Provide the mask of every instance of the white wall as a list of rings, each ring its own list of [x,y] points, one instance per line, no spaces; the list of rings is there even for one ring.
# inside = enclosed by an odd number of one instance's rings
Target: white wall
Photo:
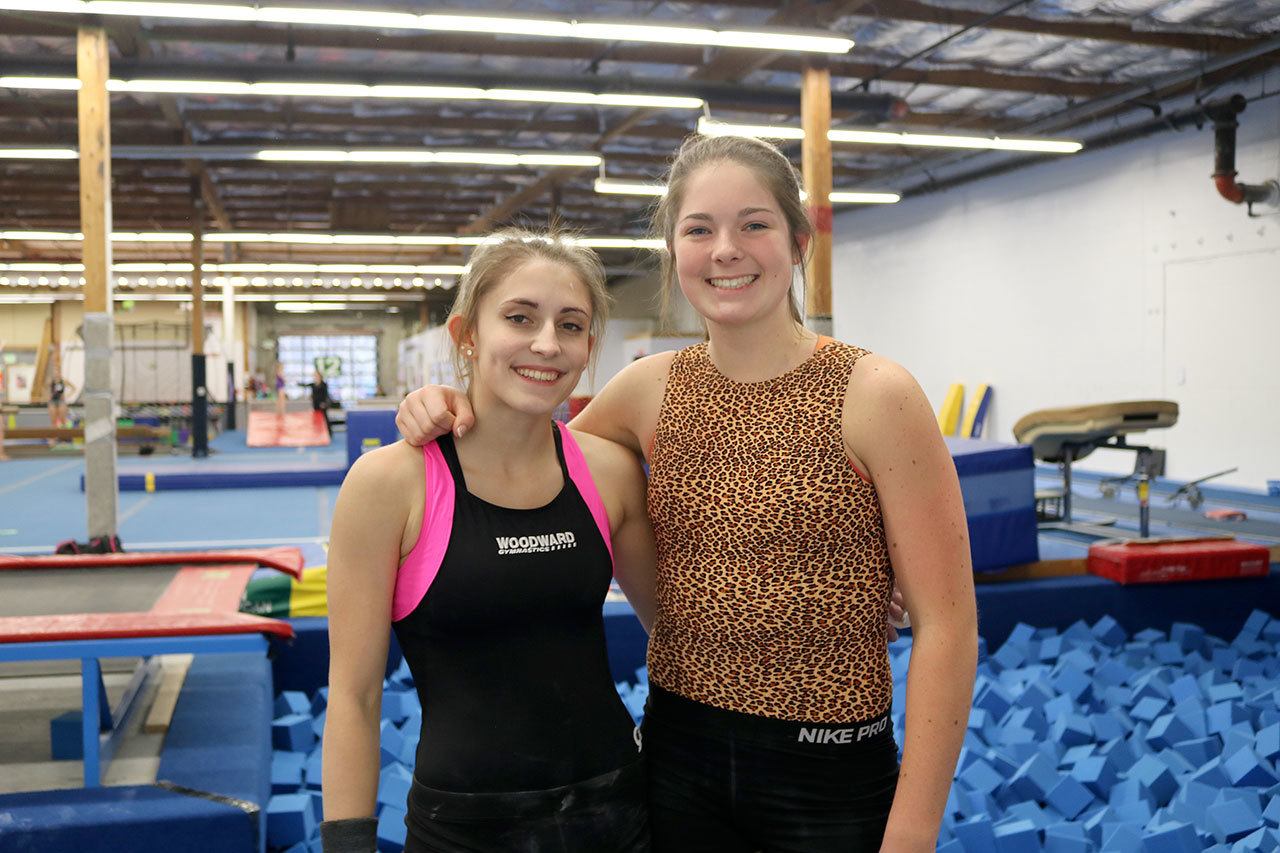
[[[1217,195],[1211,180],[1214,141],[1211,128],[1160,133],[1122,146],[1077,155],[882,208],[842,214],[835,221],[833,324],[837,337],[885,354],[911,369],[937,409],[951,383],[990,383],[995,391],[985,437],[1011,442],[1013,422],[1031,410],[1147,397],[1176,400],[1182,408],[1179,425],[1132,440],[1168,448],[1168,476],[1186,480],[1237,465],[1241,470],[1221,482],[1260,488],[1280,475],[1280,214],[1255,219]],[[1241,117],[1236,164],[1243,182],[1258,183],[1280,176],[1280,98],[1253,102]],[[1098,452],[1083,464],[1090,469],[1131,470],[1132,453]],[[1221,90],[1256,95],[1262,79]],[[1266,83],[1273,92],[1280,79],[1275,71]]]

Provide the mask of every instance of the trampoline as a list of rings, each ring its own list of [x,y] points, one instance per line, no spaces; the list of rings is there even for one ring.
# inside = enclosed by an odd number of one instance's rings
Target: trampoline
[[[270,638],[292,639],[293,629],[284,621],[239,613],[241,592],[257,568],[266,567],[300,578],[303,560],[298,548],[277,548],[258,551],[182,552],[34,557],[0,557],[0,661],[79,660],[81,664],[81,731],[85,787],[99,787],[104,766],[111,759],[120,731],[153,668],[147,664],[154,655],[249,652],[265,656]],[[106,705],[99,658],[144,658],[115,713]]]

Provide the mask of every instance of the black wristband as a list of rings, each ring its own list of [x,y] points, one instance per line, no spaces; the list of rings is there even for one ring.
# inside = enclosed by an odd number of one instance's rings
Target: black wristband
[[[324,821],[320,825],[320,832],[323,853],[370,853],[377,848],[377,819],[370,817]]]

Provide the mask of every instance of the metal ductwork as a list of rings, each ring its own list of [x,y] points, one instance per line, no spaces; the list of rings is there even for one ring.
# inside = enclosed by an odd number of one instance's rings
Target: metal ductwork
[[[1204,106],[1204,115],[1213,122],[1215,138],[1215,153],[1213,179],[1220,195],[1234,204],[1248,204],[1265,203],[1280,206],[1280,183],[1273,179],[1262,184],[1244,184],[1236,181],[1235,155],[1236,149],[1236,132],[1239,125],[1237,116],[1245,110],[1248,102],[1243,95],[1235,94],[1231,98]]]

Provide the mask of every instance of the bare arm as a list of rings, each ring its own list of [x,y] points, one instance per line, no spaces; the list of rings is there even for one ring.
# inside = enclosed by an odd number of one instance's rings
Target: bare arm
[[[675,352],[663,352],[634,361],[613,377],[570,424],[575,430],[588,433],[611,441],[647,458],[651,441],[655,431],[668,374]]]
[[[646,632],[651,633],[656,613],[654,542],[646,507],[646,481],[636,456],[624,447],[588,434],[579,433],[578,438],[609,515],[614,564],[614,575]]]
[[[632,363],[613,377],[571,424],[575,430],[598,436],[631,449],[633,453],[646,454],[656,423],[667,373],[674,353],[660,353]],[[398,407],[396,425],[407,443],[419,447],[451,430],[458,438],[475,423],[475,415],[464,391],[446,386],[427,385],[408,394]]]
[[[878,492],[892,565],[912,620],[913,642],[907,685],[905,737],[899,781],[882,847],[886,851],[933,851],[967,723],[977,662],[977,616],[966,520],[955,466],[939,432],[927,398],[907,371],[887,359],[867,355],[856,367],[849,394],[862,404],[846,414],[845,433],[849,450],[866,464]]]
[[[380,766],[379,733],[383,677],[388,652],[392,597],[408,509],[403,497],[411,490],[401,462],[403,449],[394,445],[367,454],[358,459],[345,479],[334,510],[327,569],[330,645],[330,687],[323,743],[323,804],[326,821],[374,816]]]

